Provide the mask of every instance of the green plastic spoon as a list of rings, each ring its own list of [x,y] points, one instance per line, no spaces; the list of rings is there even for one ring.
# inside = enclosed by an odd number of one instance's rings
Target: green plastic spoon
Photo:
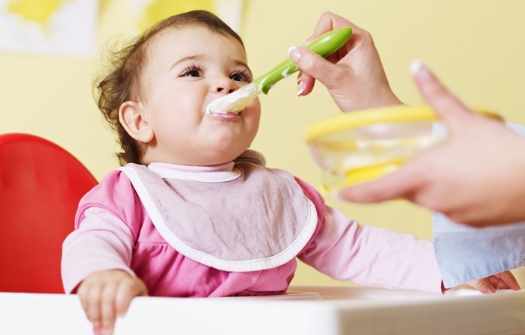
[[[292,60],[288,59],[251,83],[230,94],[217,99],[211,102],[206,109],[206,114],[215,113],[227,113],[229,112],[238,113],[244,109],[248,104],[252,100],[261,92],[265,94],[280,80],[298,71],[297,67]],[[346,27],[333,30],[319,37],[307,45],[306,48],[315,52],[323,57],[326,57],[336,51],[346,43],[352,34],[351,28]]]

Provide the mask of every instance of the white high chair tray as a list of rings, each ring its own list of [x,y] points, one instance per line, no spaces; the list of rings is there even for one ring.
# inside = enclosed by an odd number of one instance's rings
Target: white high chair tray
[[[166,298],[140,297],[134,299],[126,316],[118,321],[114,335],[218,334],[277,334],[328,335],[345,334],[366,335],[370,334],[409,335],[454,335],[525,334],[525,291],[502,291],[489,295],[482,295],[476,291],[467,289],[449,291],[443,296],[425,293],[356,287],[292,287],[286,296],[212,298]],[[47,334],[60,335],[92,335],[92,329],[84,314],[77,296],[72,295],[9,293],[0,293],[0,334],[7,335]]]

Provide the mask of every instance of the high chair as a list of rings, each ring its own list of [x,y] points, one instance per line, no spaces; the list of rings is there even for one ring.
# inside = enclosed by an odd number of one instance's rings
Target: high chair
[[[74,229],[74,218],[79,200],[86,192],[96,185],[97,181],[81,162],[64,149],[45,139],[29,134],[12,133],[0,135],[0,292],[63,293],[60,270],[62,240]]]

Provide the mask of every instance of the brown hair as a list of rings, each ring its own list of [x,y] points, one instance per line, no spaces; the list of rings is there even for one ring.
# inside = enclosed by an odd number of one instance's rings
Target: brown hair
[[[103,115],[110,125],[112,129],[116,131],[122,151],[116,154],[121,165],[132,162],[139,163],[144,151],[144,147],[129,135],[119,121],[119,108],[124,102],[133,100],[139,97],[141,72],[145,65],[148,46],[150,39],[167,28],[197,25],[203,26],[220,35],[232,37],[244,47],[241,37],[225,23],[215,15],[207,11],[197,10],[172,16],[158,23],[119,50],[110,52],[109,59],[110,65],[105,73],[94,84],[95,94],[98,106]]]

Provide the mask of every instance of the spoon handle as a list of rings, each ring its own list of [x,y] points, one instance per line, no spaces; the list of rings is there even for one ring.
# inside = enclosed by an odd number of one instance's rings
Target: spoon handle
[[[315,52],[323,57],[326,57],[336,51],[346,43],[352,34],[352,29],[347,27],[335,29],[319,37],[307,45],[306,48]],[[280,80],[298,71],[298,69],[291,59],[287,59],[277,66],[262,76],[256,79],[254,83],[258,90],[266,94],[267,94],[271,87]]]

